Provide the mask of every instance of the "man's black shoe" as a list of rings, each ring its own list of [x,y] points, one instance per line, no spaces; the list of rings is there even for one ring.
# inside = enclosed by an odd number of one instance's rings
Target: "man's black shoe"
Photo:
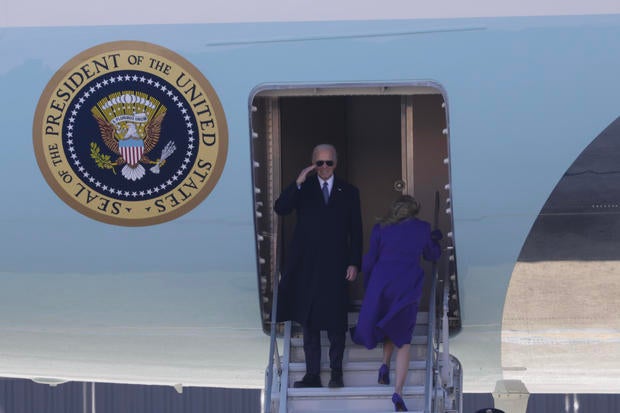
[[[331,376],[331,378],[328,385],[329,388],[340,388],[344,387],[343,379],[343,375],[342,372],[338,371],[332,371]]]
[[[302,380],[294,382],[294,388],[315,388],[322,387],[320,376],[311,374],[305,374]]]

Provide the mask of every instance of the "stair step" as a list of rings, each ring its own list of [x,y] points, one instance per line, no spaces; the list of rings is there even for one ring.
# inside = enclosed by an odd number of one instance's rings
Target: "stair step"
[[[382,359],[383,346],[380,344],[375,348],[370,350],[355,344],[345,345],[345,351],[343,361],[345,362],[364,361],[368,362],[373,361],[377,362]],[[413,337],[410,353],[410,360],[425,360],[427,351],[426,346],[427,342],[425,337]],[[305,362],[305,357],[303,347],[303,340],[300,338],[291,339],[290,362]],[[321,360],[325,361],[329,360],[329,344],[326,342],[321,349]],[[395,350],[393,357],[395,357],[396,352]]]
[[[321,412],[330,413],[351,413],[351,410],[329,410],[321,409]],[[290,412],[299,413],[316,413],[316,410],[294,410]],[[394,412],[393,408],[392,410],[384,410],[378,411],[374,410],[371,412],[367,412],[370,413],[394,413]],[[409,412],[412,413],[424,413],[424,410],[411,410],[410,408]],[[359,412],[366,412],[366,410],[356,410],[356,413]],[[449,413],[451,412],[447,409],[445,413]]]
[[[346,387],[360,387],[377,385],[378,369],[381,363],[375,361],[371,362],[355,362],[343,363],[343,379]],[[407,376],[406,386],[417,386],[424,385],[426,368],[426,362],[420,360],[409,362],[409,372]],[[292,387],[294,382],[302,379],[305,374],[305,363],[289,363],[289,387]],[[323,385],[327,385],[329,382],[331,371],[328,364],[322,365],[320,374]],[[392,385],[395,381],[395,371],[392,366],[390,373],[390,378]]]
[[[382,406],[381,410],[371,409],[373,410],[368,410],[363,407],[361,409],[357,408],[353,411],[350,406],[343,410],[338,408],[334,410],[328,406],[320,406],[320,410],[314,410],[313,411],[314,407],[309,410],[304,409],[300,409],[296,407],[288,409],[289,413],[315,413],[319,412],[324,413],[350,413],[354,411],[356,413],[393,413],[394,411],[392,403],[390,401],[391,410]],[[408,410],[411,413],[424,413],[424,409],[418,409],[412,410],[409,404],[407,404]],[[445,413],[449,413],[447,410]]]
[[[292,383],[303,378],[306,369],[301,330],[298,325],[293,327],[293,334],[291,338],[288,370],[287,413],[312,413],[316,412],[339,413],[385,413],[393,411],[393,405],[391,399],[394,389],[393,384],[395,380],[395,363],[392,363],[390,374],[391,385],[377,385],[377,372],[382,360],[383,346],[381,342],[376,348],[368,350],[363,346],[353,343],[348,332],[346,336],[346,343],[343,364],[343,379],[346,387],[333,389],[327,387],[331,371],[329,367],[329,342],[326,332],[321,332],[321,378],[324,388],[294,388]],[[428,327],[428,313],[422,311],[418,316],[411,347],[411,358],[407,380],[403,393],[403,397],[410,412],[423,413],[425,398],[426,351]],[[274,390],[272,396],[272,411],[277,411],[280,394]],[[352,311],[348,316],[350,326],[355,325],[360,314]]]
[[[426,334],[414,335],[412,338],[411,344],[416,345],[427,345],[427,338]],[[291,346],[303,347],[303,336],[296,336],[291,338]],[[357,347],[361,348],[366,349],[365,347],[356,343],[352,341],[349,334],[347,334],[345,344],[346,347]],[[321,345],[329,347],[329,341],[327,337],[326,332],[321,331]],[[379,343],[376,348],[382,348],[383,344]]]
[[[376,398],[391,397],[394,391],[392,387],[388,386],[378,386],[350,387],[346,387],[333,389],[325,387],[319,388],[290,388],[287,390],[289,397],[302,398],[325,398],[330,399],[334,397],[341,397],[352,398],[369,399]],[[404,386],[403,391],[404,397],[420,396],[424,396],[424,386]]]
[[[293,413],[326,412],[340,412],[373,413],[385,411],[390,411],[393,407],[391,400],[394,388],[388,387],[371,386],[373,387],[365,387],[332,389],[326,388],[294,389],[288,389],[288,412]],[[404,388],[403,394],[405,402],[410,411],[424,410],[424,386],[409,386]]]
[[[372,361],[370,362],[355,362],[343,363],[343,369],[345,373],[348,372],[366,371],[368,370],[377,372],[381,364],[381,361]],[[415,361],[410,361],[409,366],[410,369],[425,369],[427,363],[423,360],[413,360]],[[289,363],[289,371],[305,371],[305,363]],[[321,371],[330,372],[329,363],[322,363],[321,367]],[[390,371],[394,373],[394,365],[390,366]]]

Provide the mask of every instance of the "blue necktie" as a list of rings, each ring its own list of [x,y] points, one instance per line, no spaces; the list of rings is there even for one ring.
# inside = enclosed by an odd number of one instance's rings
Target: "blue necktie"
[[[329,198],[329,193],[328,186],[327,182],[324,182],[323,185],[322,190],[325,204],[328,204]]]

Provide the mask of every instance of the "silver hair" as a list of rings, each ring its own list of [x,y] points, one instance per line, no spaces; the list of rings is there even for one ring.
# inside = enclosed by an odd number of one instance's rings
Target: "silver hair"
[[[316,154],[316,153],[321,150],[330,150],[332,153],[334,158],[333,159],[336,163],[337,161],[337,152],[334,146],[330,144],[320,144],[316,146],[315,146],[312,153],[312,159],[314,162]]]

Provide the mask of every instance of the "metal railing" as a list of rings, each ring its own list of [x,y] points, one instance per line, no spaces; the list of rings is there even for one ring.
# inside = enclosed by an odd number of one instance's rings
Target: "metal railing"
[[[442,311],[440,336],[441,338],[441,352],[440,375],[443,386],[448,387],[452,387],[453,377],[453,373],[450,362],[449,341],[449,321],[448,317],[449,307],[449,284],[448,275],[447,272],[444,281],[442,298],[443,304]],[[439,341],[437,347],[439,350]]]
[[[433,263],[432,278],[432,283],[429,303],[428,320],[427,346],[426,359],[425,401],[424,413],[431,413],[433,408],[433,396],[435,392],[434,380],[437,369],[435,351],[436,334],[437,330],[436,323],[436,294],[438,278],[438,271],[436,263]]]
[[[441,413],[445,411],[462,412],[462,384],[463,380],[462,367],[460,361],[450,354],[449,349],[449,285],[447,275],[442,281],[444,291],[437,297],[437,290],[440,279],[435,264],[433,270],[433,280],[431,290],[431,299],[429,303],[429,319],[427,344],[425,409],[425,413]],[[437,309],[439,302],[442,306],[440,320],[437,320]]]
[[[284,325],[285,332],[284,333],[284,339],[283,348],[284,346],[282,366],[283,364],[280,380],[279,411],[279,413],[287,413],[287,407],[288,385],[289,367],[290,357],[291,339],[292,321],[286,321]]]
[[[437,363],[435,344],[439,341],[436,337],[437,333],[436,319],[437,309],[437,298],[438,270],[437,260],[432,263],[432,282],[429,302],[428,319],[427,345],[426,360],[425,400],[425,413],[431,413],[433,408],[433,395],[435,394]],[[434,215],[433,228],[434,230],[438,228],[440,201],[439,200],[439,192],[436,190],[435,195]]]
[[[454,403],[454,409],[458,412],[462,412],[463,404],[463,373],[462,366],[459,360],[455,356],[450,355],[450,362],[453,367],[452,371],[453,373],[453,389],[452,396]]]
[[[450,354],[449,345],[449,321],[450,285],[449,271],[445,271],[445,276],[440,279],[437,261],[433,262],[432,273],[432,282],[429,302],[425,389],[425,413],[441,413],[446,411],[461,412],[462,408],[462,383],[463,379],[461,362]],[[434,229],[438,228],[439,194],[435,192],[435,211]],[[444,287],[439,295],[437,289],[440,284]],[[440,305],[441,312],[437,313]],[[436,320],[439,314],[440,319]]]
[[[277,270],[274,277],[273,288],[270,339],[269,362],[266,374],[266,380],[263,408],[263,413],[271,413],[272,395],[275,379],[274,370],[277,372],[279,392],[279,412],[282,413],[286,412],[287,406],[288,376],[289,373],[288,368],[289,363],[292,325],[291,321],[284,322],[283,353],[281,358],[279,353],[277,341],[277,324],[276,320],[277,316],[279,273]]]
[[[277,299],[279,279],[279,267],[275,273],[272,285],[273,285],[272,309],[271,314],[270,342],[268,364],[266,375],[265,392],[263,412],[267,413],[271,413],[271,397],[274,378],[274,367],[278,368],[277,369],[278,376],[281,377],[282,369],[278,350],[276,328],[277,323],[276,320],[278,299]]]

